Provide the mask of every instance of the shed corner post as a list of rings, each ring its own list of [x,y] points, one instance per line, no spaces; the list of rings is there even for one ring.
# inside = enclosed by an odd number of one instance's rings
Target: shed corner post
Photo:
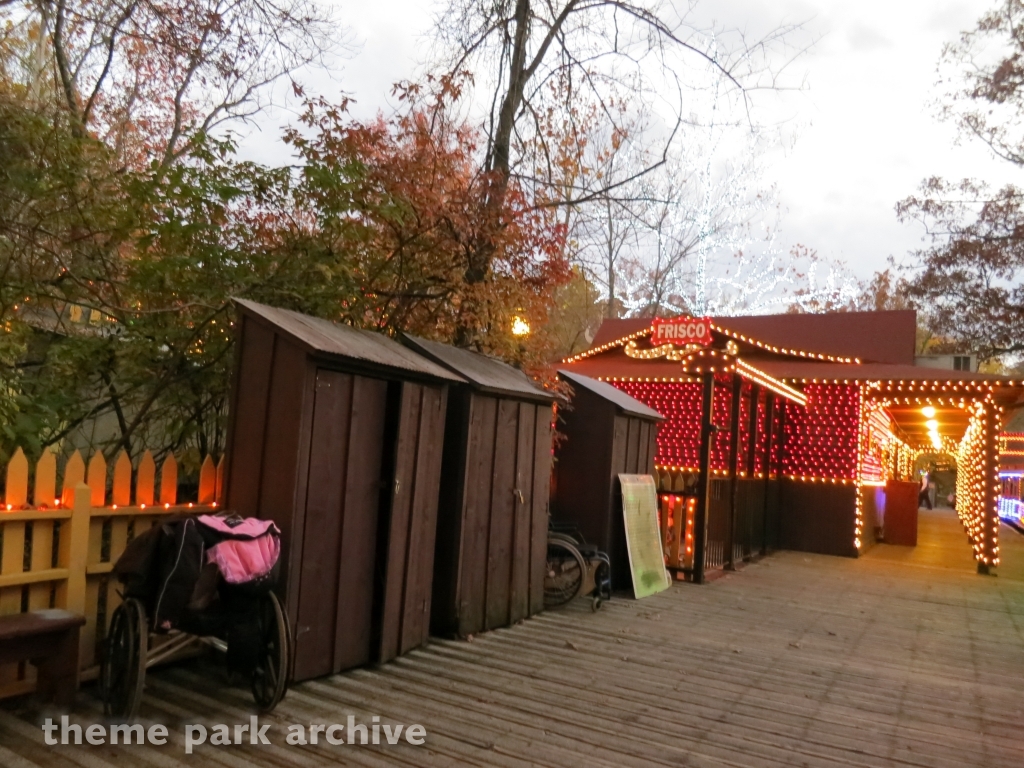
[[[88,612],[88,587],[87,570],[89,563],[89,535],[92,510],[92,490],[83,482],[78,482],[70,491],[72,511],[66,525],[62,525],[59,534],[59,562],[67,570],[68,576],[62,587],[62,594],[58,599],[58,605],[66,610],[85,616],[92,623],[95,619],[95,615],[90,616]],[[92,643],[82,642],[79,647],[78,668],[89,666]]]
[[[737,519],[738,483],[738,462],[742,389],[742,380],[739,374],[733,373],[730,409],[730,456],[729,460],[730,496],[726,535],[726,548],[724,570],[736,570],[735,557],[735,547]]]
[[[89,532],[92,509],[91,504],[91,490],[89,486],[80,482],[72,490],[72,511],[67,531],[61,530],[61,544],[65,551],[62,564],[68,571],[64,609],[85,615],[86,611],[86,579],[89,554]]]
[[[713,416],[714,374],[708,371],[702,375],[702,400],[701,437],[697,489],[697,506],[694,524],[694,551],[692,580],[698,584],[704,583],[707,528],[707,510],[709,498],[709,487],[711,468],[711,441],[713,433],[712,414]]]

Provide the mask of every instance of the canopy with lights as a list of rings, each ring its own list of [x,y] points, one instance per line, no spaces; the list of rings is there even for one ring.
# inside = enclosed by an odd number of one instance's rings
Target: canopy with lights
[[[957,466],[956,509],[972,540],[980,571],[998,564],[999,431],[1008,414],[1022,401],[1024,383],[995,375],[914,366],[916,320],[914,311],[779,315],[756,317],[605,320],[590,349],[563,361],[563,367],[611,383],[664,415],[656,459],[662,493],[695,495],[694,518],[696,549],[703,538],[714,537],[714,507],[724,507],[718,561],[711,545],[674,564],[699,581],[708,566],[731,567],[747,553],[738,542],[737,528],[763,526],[761,541],[768,541],[771,525],[778,547],[855,556],[874,540],[879,493],[887,484],[913,481],[914,460],[926,453],[949,454]],[[756,508],[760,504],[766,511],[760,520]]]

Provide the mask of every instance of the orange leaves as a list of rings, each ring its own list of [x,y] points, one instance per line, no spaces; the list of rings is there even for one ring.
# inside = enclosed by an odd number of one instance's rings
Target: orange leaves
[[[342,249],[351,272],[353,297],[342,311],[347,320],[358,325],[387,330],[403,330],[450,342],[462,328],[473,327],[489,351],[507,356],[523,355],[523,340],[512,338],[512,316],[523,316],[535,329],[544,327],[551,290],[568,279],[569,271],[563,252],[564,228],[547,208],[537,208],[523,189],[479,170],[480,135],[476,129],[452,117],[448,101],[461,93],[461,82],[451,79],[433,83],[429,93],[419,86],[404,83],[395,91],[408,108],[395,116],[364,122],[348,119],[344,104],[334,105],[321,101],[308,102],[301,121],[311,132],[288,131],[287,140],[300,153],[304,166],[298,201],[316,220],[309,247]],[[492,250],[483,281],[466,277],[483,242]],[[543,332],[530,335],[530,345],[544,345]]]
[[[266,92],[276,81],[317,60],[336,47],[337,27],[315,0],[238,0],[229,4],[210,0],[83,0],[73,3],[24,3],[29,33],[40,25],[47,30],[39,47],[33,44],[34,78],[53,78],[41,91],[62,105],[89,134],[104,142],[126,167],[142,171],[152,162],[167,166],[188,153],[199,137],[234,119],[250,117],[264,108]]]

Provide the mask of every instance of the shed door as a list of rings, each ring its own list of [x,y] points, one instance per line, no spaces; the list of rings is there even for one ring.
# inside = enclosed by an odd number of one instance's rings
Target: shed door
[[[303,544],[301,560],[295,647],[294,677],[298,681],[369,663],[370,654],[375,562],[387,385],[385,381],[320,369],[316,378]]]
[[[550,407],[473,393],[470,412],[465,477],[464,515],[459,566],[458,631],[462,636],[507,625],[543,610],[543,584],[547,542],[549,486],[551,465]]]
[[[391,484],[390,517],[386,525],[384,581],[379,661],[387,661],[423,643],[428,636],[441,462],[445,424],[446,388],[403,381],[401,385],[400,410],[394,447],[394,474]]]

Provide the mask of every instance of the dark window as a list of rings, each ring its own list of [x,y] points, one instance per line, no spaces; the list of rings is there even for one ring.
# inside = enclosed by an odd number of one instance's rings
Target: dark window
[[[970,356],[954,356],[954,370],[963,371],[971,371],[971,360]]]

